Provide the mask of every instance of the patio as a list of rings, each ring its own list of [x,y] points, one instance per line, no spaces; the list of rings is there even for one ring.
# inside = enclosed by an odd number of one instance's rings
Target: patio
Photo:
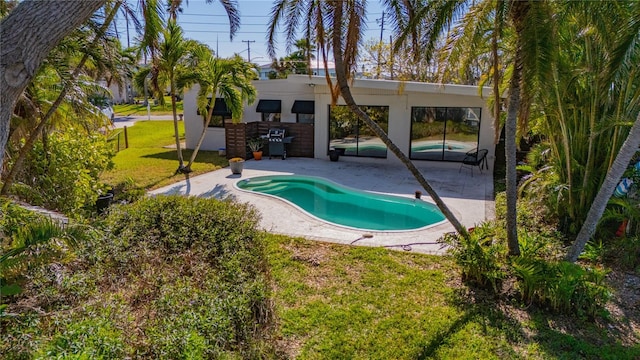
[[[254,176],[295,174],[325,177],[342,185],[365,190],[413,198],[416,190],[421,190],[425,201],[431,200],[405,167],[362,163],[343,158],[338,162],[306,158],[289,158],[285,161],[278,159],[257,161],[253,160],[245,161],[242,176],[232,175],[230,169],[226,168],[198,176],[151,192],[151,194],[177,194],[231,199],[252,204],[260,213],[262,217],[260,224],[264,230],[275,233],[302,237],[313,240],[370,246],[384,246],[393,249],[426,253],[442,253],[442,248],[434,242],[445,233],[455,231],[449,222],[420,230],[396,232],[366,231],[341,227],[317,220],[284,201],[263,195],[241,191],[233,187],[236,181]],[[430,162],[416,161],[416,165],[460,221],[468,228],[494,216],[493,184],[491,171],[486,171],[481,175],[476,167],[472,178],[468,168],[459,173],[460,163]],[[364,238],[364,233],[374,235]]]

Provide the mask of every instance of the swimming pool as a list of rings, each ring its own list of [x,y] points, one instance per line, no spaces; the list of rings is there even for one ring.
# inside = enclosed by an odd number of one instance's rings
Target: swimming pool
[[[328,180],[316,177],[292,175],[272,175],[240,180],[235,185],[240,189],[275,196],[291,203],[313,216],[322,220],[346,227],[368,230],[394,231],[413,230],[433,225],[444,221],[445,217],[433,204],[420,200],[358,190],[342,186]]]

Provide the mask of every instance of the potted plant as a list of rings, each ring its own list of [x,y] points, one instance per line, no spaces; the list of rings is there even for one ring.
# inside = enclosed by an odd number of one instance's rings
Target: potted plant
[[[261,138],[251,138],[247,143],[247,145],[252,152],[255,160],[261,160],[262,156],[263,141]]]
[[[233,174],[242,174],[244,159],[243,159],[239,157],[234,157],[229,160],[229,165],[231,170]]]

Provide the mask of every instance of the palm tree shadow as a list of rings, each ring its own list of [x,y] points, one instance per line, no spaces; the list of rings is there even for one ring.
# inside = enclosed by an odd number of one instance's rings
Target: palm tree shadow
[[[235,196],[228,190],[226,186],[222,185],[216,185],[214,188],[206,192],[199,195],[198,194],[199,197],[208,198],[215,198],[219,200],[235,200]]]
[[[457,289],[451,296],[447,302],[464,311],[462,316],[449,325],[447,329],[438,334],[426,344],[416,358],[421,359],[433,358],[441,347],[449,343],[449,340],[470,323],[480,323],[485,334],[490,332],[489,328],[508,329],[512,330],[504,332],[508,341],[512,343],[519,343],[525,336],[525,335],[517,320],[511,318],[499,309],[494,297],[486,293],[481,289]]]
[[[461,317],[451,324],[447,330],[439,334],[423,347],[422,351],[418,354],[417,359],[421,360],[426,359],[432,358],[439,348],[446,343],[448,339],[460,330],[472,319],[477,315],[477,310],[474,310],[467,312]]]

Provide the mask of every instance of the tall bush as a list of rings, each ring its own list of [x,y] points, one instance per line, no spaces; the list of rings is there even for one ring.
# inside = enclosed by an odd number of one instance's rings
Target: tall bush
[[[114,166],[111,160],[113,155],[103,136],[80,134],[72,128],[49,136],[45,142],[38,141],[30,153],[21,173],[17,175],[16,183],[10,191],[33,205],[39,205],[71,215],[77,212],[82,208],[94,204],[102,188],[98,178],[101,172]]]

